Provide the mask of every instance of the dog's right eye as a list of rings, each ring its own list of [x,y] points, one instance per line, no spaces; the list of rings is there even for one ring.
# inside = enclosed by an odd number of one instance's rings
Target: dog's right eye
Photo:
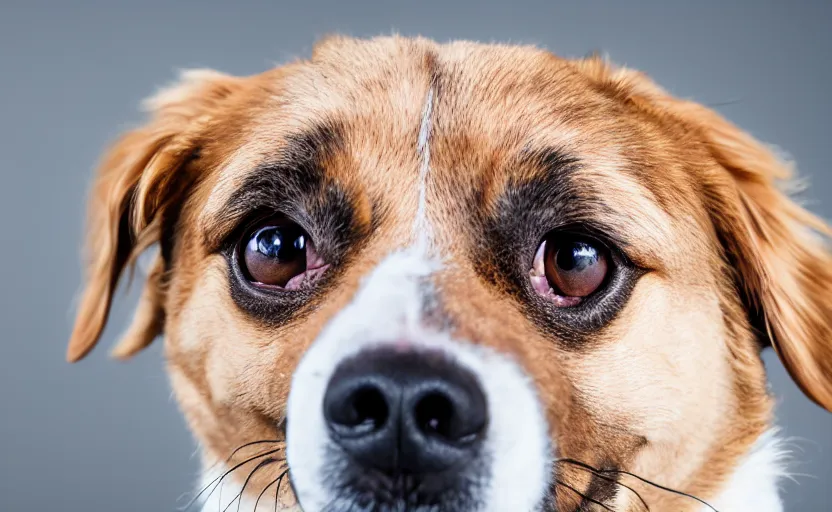
[[[266,288],[298,289],[304,285],[310,284],[322,274],[326,266],[317,255],[311,240],[301,227],[285,218],[278,218],[261,223],[241,240],[241,246],[239,250],[241,268],[250,282],[256,286]]]

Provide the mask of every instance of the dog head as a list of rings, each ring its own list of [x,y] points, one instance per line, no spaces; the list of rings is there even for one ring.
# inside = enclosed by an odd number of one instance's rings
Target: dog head
[[[319,510],[575,510],[583,506],[620,510],[696,510],[698,501],[643,483],[646,479],[706,501],[716,499],[770,423],[771,409],[760,351],[770,344],[808,397],[832,409],[832,306],[825,293],[832,288],[832,260],[823,240],[829,229],[777,188],[791,173],[770,150],[699,104],[672,98],[643,75],[593,58],[567,61],[535,48],[388,38],[361,41],[334,37],[319,44],[311,58],[247,78],[192,71],[148,101],[152,119],[117,142],[103,161],[90,201],[89,275],[67,357],[77,361],[94,346],[102,331],[117,281],[146,248],[159,244],[134,320],[114,353],[126,359],[162,333],[174,393],[201,445],[206,468],[220,462],[243,487],[242,496]]]

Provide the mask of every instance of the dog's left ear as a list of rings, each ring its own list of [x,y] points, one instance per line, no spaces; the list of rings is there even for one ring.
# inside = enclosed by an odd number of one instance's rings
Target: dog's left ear
[[[87,276],[66,356],[70,362],[80,360],[95,346],[106,324],[114,292],[121,276],[148,247],[160,242],[161,250],[152,265],[132,323],[113,352],[115,357],[128,358],[149,344],[163,331],[167,236],[187,188],[195,178],[188,164],[197,157],[204,134],[225,99],[237,89],[239,79],[213,71],[198,70],[185,72],[178,83],[160,92],[145,103],[152,116],[147,124],[123,135],[106,154],[99,168],[89,200],[86,252]]]
[[[724,251],[725,260],[735,272],[734,279],[752,317],[758,319],[765,342],[771,344],[793,379],[807,396],[826,409],[832,411],[832,254],[827,243],[832,231],[825,223],[792,200],[781,188],[793,177],[791,168],[770,149],[711,110],[697,103],[672,97],[643,74],[624,68],[614,68],[599,58],[590,58],[576,63],[580,70],[641,108],[686,130],[714,158],[710,164],[704,163],[698,175],[707,207]]]

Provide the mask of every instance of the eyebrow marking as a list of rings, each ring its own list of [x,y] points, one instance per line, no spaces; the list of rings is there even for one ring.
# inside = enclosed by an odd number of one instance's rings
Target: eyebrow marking
[[[429,246],[430,240],[430,228],[427,222],[426,199],[427,178],[430,170],[430,138],[432,126],[432,118],[434,94],[434,89],[432,85],[428,91],[423,109],[417,144],[417,153],[421,161],[418,184],[419,190],[418,206],[413,226],[413,232],[415,236],[417,245]]]
[[[323,202],[323,193],[343,192],[323,187],[327,181],[323,165],[328,158],[343,148],[343,135],[341,125],[328,123],[313,126],[303,132],[286,135],[280,148],[264,161],[254,162],[243,159],[225,170],[235,179],[222,179],[215,185],[203,210],[200,221],[205,245],[214,251],[232,228],[248,215],[259,209],[289,214],[296,213],[306,213]],[[341,205],[347,203],[346,198],[338,197],[327,197]],[[234,177],[238,173],[243,176]]]

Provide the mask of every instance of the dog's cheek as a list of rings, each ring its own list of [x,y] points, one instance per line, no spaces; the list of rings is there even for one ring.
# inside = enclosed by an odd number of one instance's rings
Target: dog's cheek
[[[597,348],[584,354],[567,368],[578,399],[573,406],[572,418],[583,416],[598,434],[605,437],[605,444],[616,445],[617,463],[629,464],[650,459],[645,468],[665,468],[667,453],[685,454],[660,475],[642,475],[649,477],[661,477],[672,485],[680,485],[696,470],[696,462],[715,444],[717,434],[725,425],[734,399],[731,395],[732,377],[721,312],[717,302],[703,295],[675,288],[659,278],[647,275],[642,281],[622,314],[604,335],[609,338]],[[605,427],[610,425],[625,435],[620,435]]]
[[[174,364],[168,364],[168,374],[173,391],[180,408],[201,446],[208,446],[213,444],[209,441],[218,429],[218,418],[204,390],[199,388],[195,381],[188,376],[183,369]]]
[[[253,409],[276,420],[282,416],[291,375],[291,369],[286,367],[288,345],[284,329],[269,329],[259,325],[237,307],[227,293],[225,284],[220,276],[211,275],[197,284],[182,316],[179,330],[179,351],[203,355],[203,370],[208,390],[215,404],[230,408]]]
[[[573,377],[581,394],[598,407],[599,413],[618,422],[629,424],[644,435],[655,440],[679,438],[677,429],[688,420],[701,426],[718,424],[723,413],[714,405],[730,401],[730,369],[727,362],[730,355],[726,344],[721,310],[715,299],[686,290],[677,289],[658,277],[649,275],[644,277],[624,313],[612,327],[610,334],[614,339],[582,357]],[[709,375],[709,379],[702,379],[701,375]]]

